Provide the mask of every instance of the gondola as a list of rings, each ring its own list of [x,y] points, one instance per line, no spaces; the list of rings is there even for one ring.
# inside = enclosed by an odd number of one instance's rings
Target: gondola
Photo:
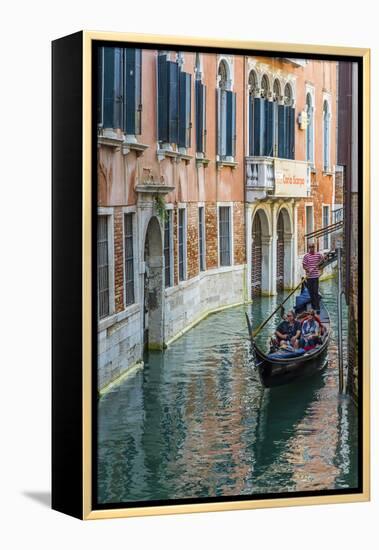
[[[252,346],[253,355],[262,385],[267,388],[290,383],[296,380],[311,376],[323,370],[327,364],[328,356],[328,347],[331,329],[330,324],[330,317],[324,302],[321,297],[320,304],[320,319],[324,329],[323,335],[321,337],[321,343],[314,348],[301,354],[296,352],[285,354],[281,358],[279,353],[264,353],[257,345],[248,315],[246,314],[247,323]],[[310,305],[306,304],[306,309],[310,309]]]

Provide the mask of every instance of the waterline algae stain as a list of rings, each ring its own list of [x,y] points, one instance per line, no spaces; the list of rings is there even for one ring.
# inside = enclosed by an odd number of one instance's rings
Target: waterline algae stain
[[[98,503],[108,503],[230,496],[352,488],[358,486],[358,413],[352,401],[338,393],[336,281],[330,280],[323,283],[321,289],[335,329],[329,347],[329,365],[325,371],[307,380],[272,389],[263,389],[253,367],[244,313],[247,308],[255,326],[271,312],[278,298],[258,298],[252,305],[235,307],[210,316],[162,352],[150,352],[146,359],[145,367],[113,388],[100,399],[98,413]],[[260,336],[263,346],[278,319],[273,319]]]

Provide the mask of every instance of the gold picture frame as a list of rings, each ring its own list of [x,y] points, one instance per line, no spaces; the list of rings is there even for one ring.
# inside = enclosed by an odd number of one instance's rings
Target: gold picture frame
[[[60,116],[58,111],[64,107],[54,97],[63,76],[58,74],[64,64],[68,64],[71,55],[81,51],[82,57],[78,62],[77,74],[82,73],[81,151],[76,154],[81,155],[81,235],[76,235],[76,239],[80,241],[81,271],[76,280],[81,280],[81,349],[76,352],[76,369],[80,369],[80,379],[75,380],[76,396],[81,394],[81,398],[70,418],[80,410],[80,431],[75,436],[75,442],[71,450],[69,440],[63,436],[61,428],[69,422],[65,411],[73,405],[59,396],[71,390],[62,383],[63,367],[58,356],[65,349],[57,326],[54,338],[57,350],[53,359],[53,463],[53,508],[84,519],[96,519],[249,509],[368,501],[370,497],[370,253],[370,50],[365,48],[228,40],[193,37],[90,31],[84,31],[74,35],[75,49],[66,48],[65,38],[53,42],[53,94],[53,134],[56,144],[53,148],[53,187],[58,188],[62,183],[59,178],[63,141],[60,141],[58,123],[54,128],[54,123]],[[226,51],[254,51],[254,55],[264,52],[283,52],[294,55],[329,55],[338,58],[355,58],[361,61],[362,121],[362,175],[363,255],[362,286],[363,291],[362,320],[365,328],[362,341],[362,470],[362,491],[358,493],[259,499],[183,504],[131,507],[110,507],[106,509],[94,509],[92,503],[92,483],[93,479],[92,462],[93,449],[92,432],[92,409],[94,396],[92,366],[92,306],[93,294],[92,289],[93,249],[92,237],[93,195],[93,137],[94,111],[92,103],[93,84],[92,73],[92,52],[94,42],[153,44],[172,46],[206,48],[220,48]],[[60,246],[63,230],[59,210],[60,206],[53,198],[56,233],[54,237],[56,250]],[[75,483],[79,486],[71,505],[63,487]],[[77,452],[80,438],[82,454],[71,461],[65,475],[62,471],[63,464],[67,464],[68,454]],[[64,278],[57,273],[55,287],[58,291],[65,283]],[[53,319],[59,315],[61,304],[53,310]],[[54,171],[54,153],[57,158]],[[68,479],[70,472],[74,474]]]

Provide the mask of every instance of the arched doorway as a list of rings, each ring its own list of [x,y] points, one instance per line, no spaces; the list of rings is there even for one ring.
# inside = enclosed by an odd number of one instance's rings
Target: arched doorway
[[[163,309],[163,256],[162,237],[160,225],[156,217],[152,217],[149,222],[146,233],[144,247],[144,260],[145,264],[143,305],[144,304],[143,328],[144,334],[144,347],[150,349],[162,349],[164,344]]]
[[[251,255],[251,283],[252,297],[270,293],[270,257],[271,237],[269,233],[269,224],[266,212],[260,208],[254,213],[252,224]]]
[[[292,287],[292,238],[293,240],[291,221],[287,208],[282,208],[279,212],[277,220],[277,232],[276,255],[276,290],[279,291]]]
[[[258,214],[254,218],[252,230],[252,251],[251,256],[252,260],[251,277],[252,293],[252,297],[261,295],[262,283],[262,229],[260,217]]]
[[[282,291],[284,288],[284,225],[283,214],[280,210],[277,222],[277,250],[276,273],[276,285],[277,291]]]

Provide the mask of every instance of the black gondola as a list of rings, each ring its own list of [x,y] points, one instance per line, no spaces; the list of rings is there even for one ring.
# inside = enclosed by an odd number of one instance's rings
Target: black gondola
[[[323,334],[321,338],[321,343],[314,348],[300,355],[290,356],[283,354],[283,358],[276,357],[279,354],[266,354],[260,350],[253,336],[253,332],[249,318],[247,314],[246,315],[255,361],[255,365],[258,370],[261,382],[264,387],[272,387],[290,383],[297,379],[310,376],[324,369],[327,364],[328,356],[328,347],[330,336],[330,319],[329,314],[322,299],[320,301],[320,319],[323,326]],[[270,357],[270,355],[275,355],[275,357]]]

